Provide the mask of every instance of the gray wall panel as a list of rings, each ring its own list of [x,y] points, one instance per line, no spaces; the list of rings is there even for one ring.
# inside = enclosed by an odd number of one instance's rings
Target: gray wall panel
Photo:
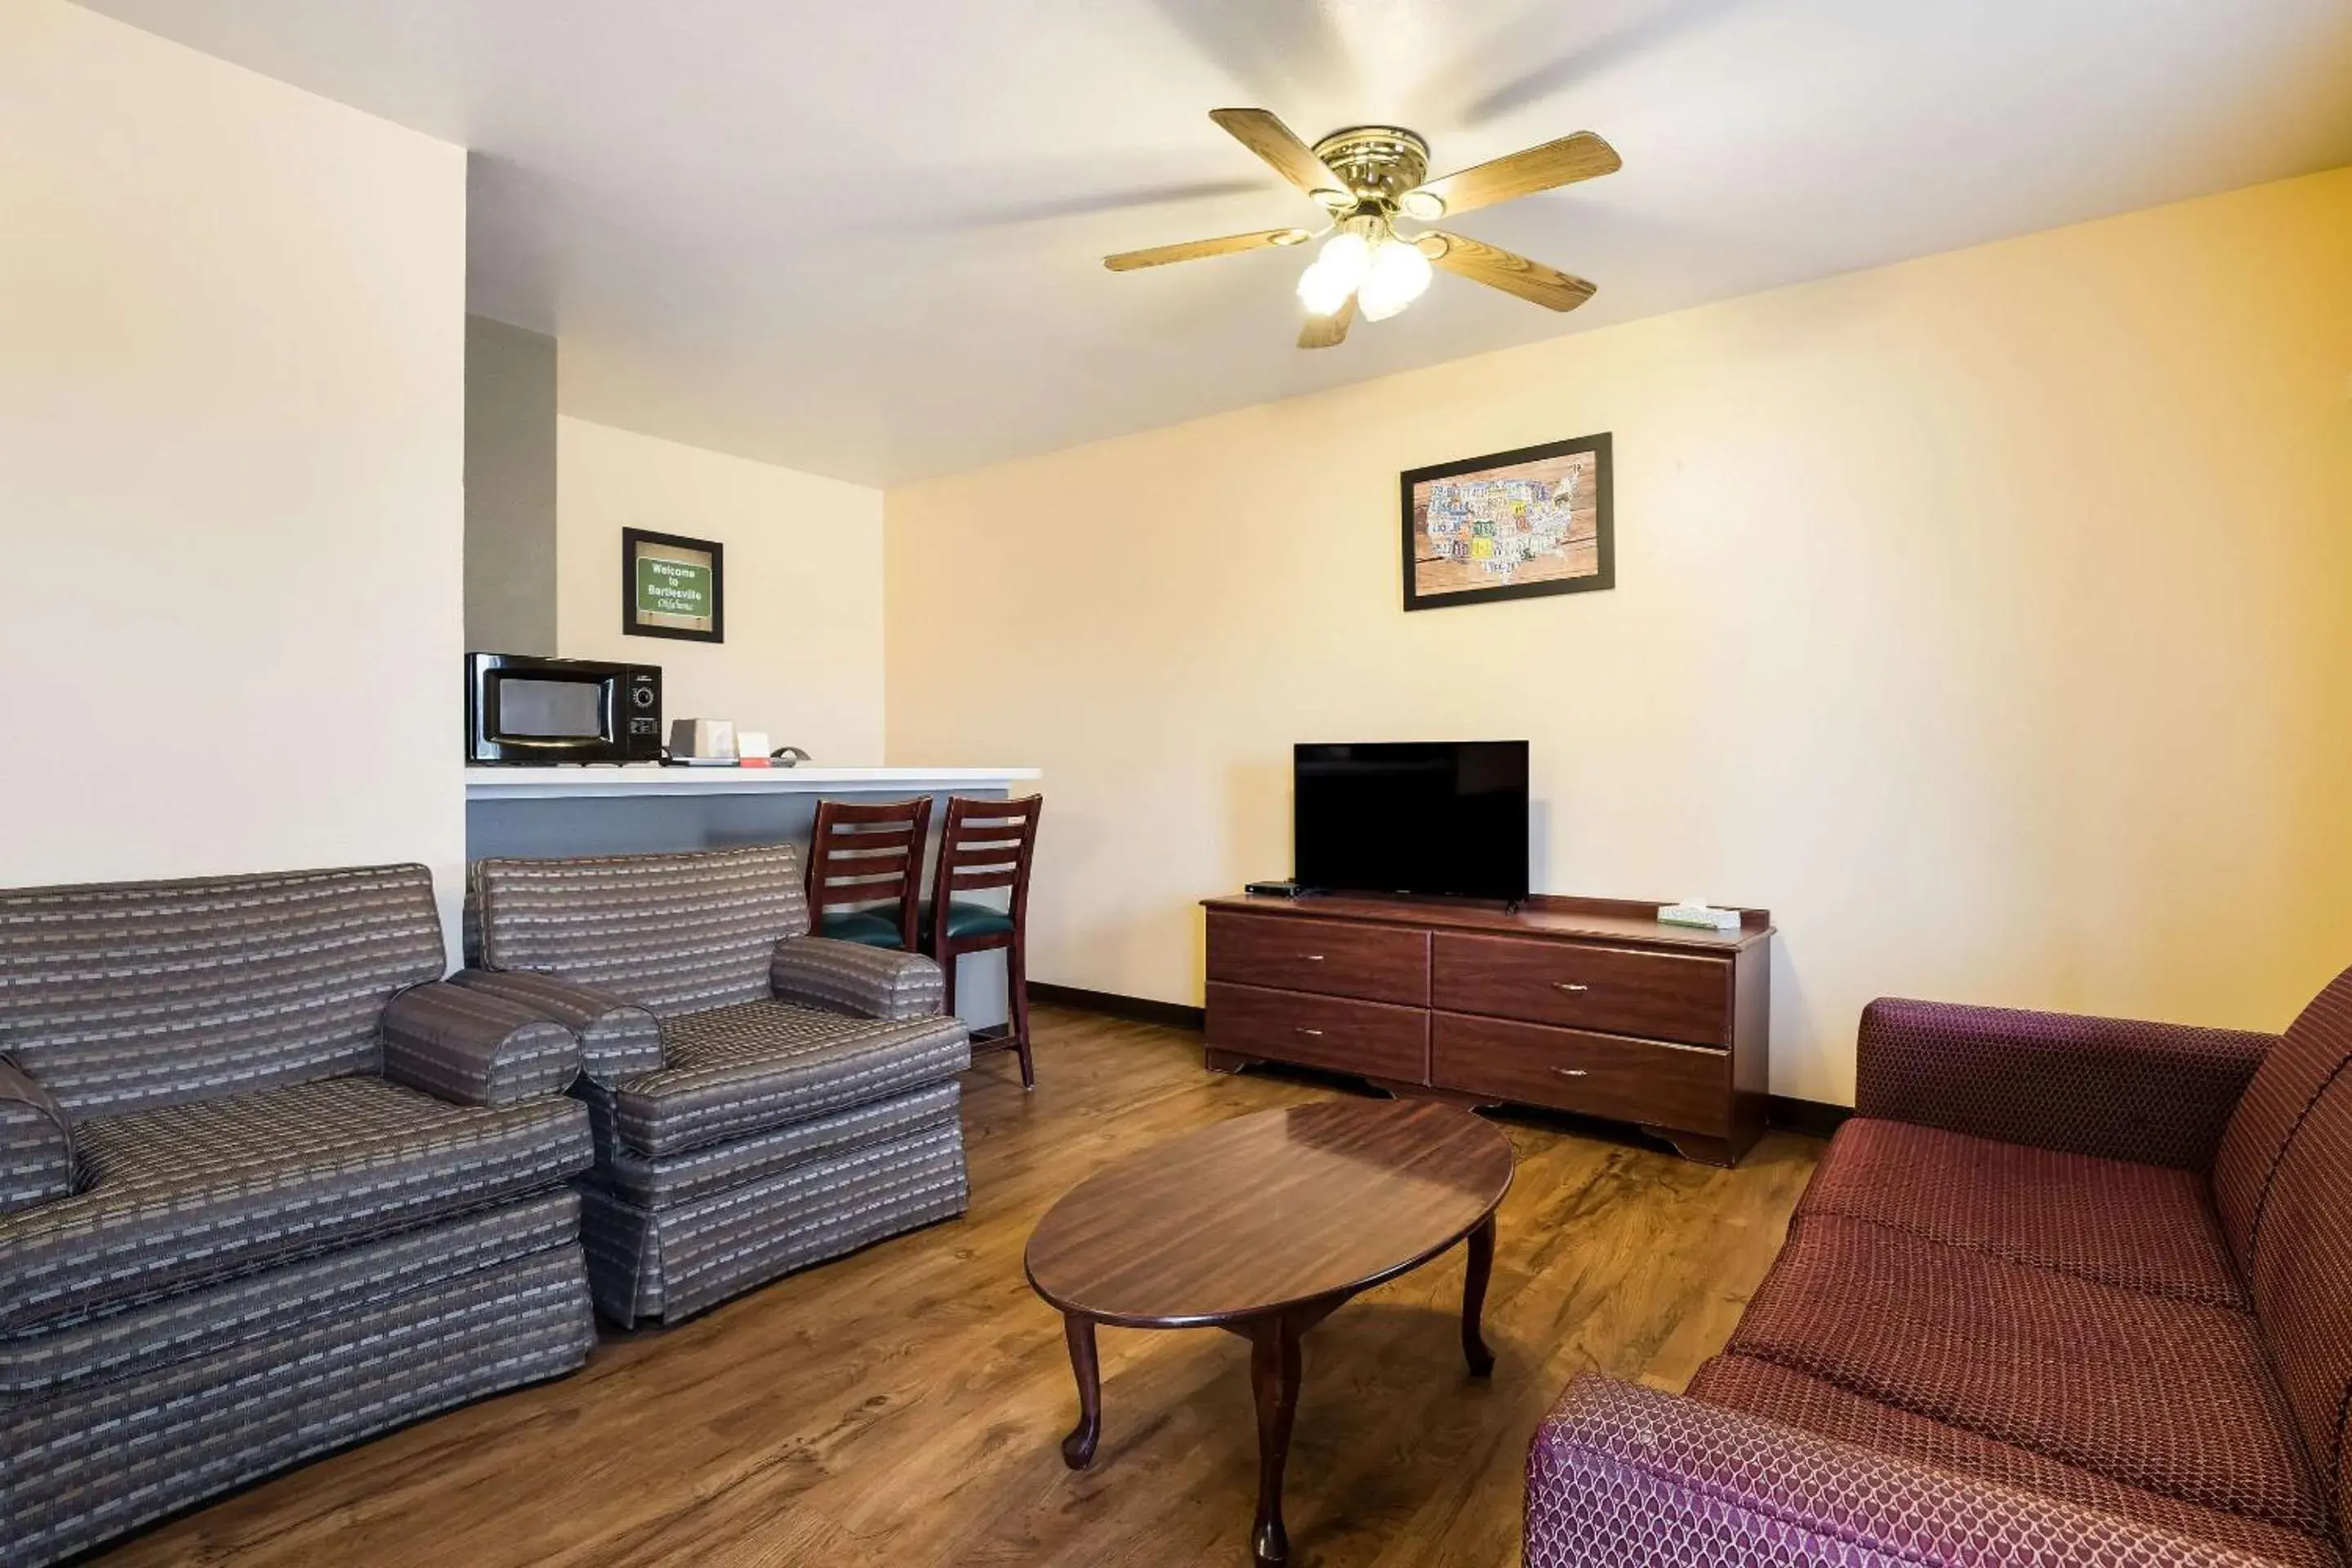
[[[552,656],[557,652],[557,340],[482,317],[467,316],[466,354],[464,623],[467,649]]]

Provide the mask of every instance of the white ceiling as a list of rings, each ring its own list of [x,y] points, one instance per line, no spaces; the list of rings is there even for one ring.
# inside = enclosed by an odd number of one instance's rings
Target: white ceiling
[[[2352,162],[2352,0],[85,0],[99,11],[472,149],[472,308],[562,339],[562,405],[579,416],[868,483],[896,483],[1810,278]],[[1213,106],[1269,106],[1307,138],[1364,120],[1416,127],[1448,170],[1590,127],[1621,150],[1622,174],[1458,219],[1461,229],[1596,280],[1594,302],[1565,318],[1443,274],[1420,304],[1323,353],[1295,350],[1297,254],[1268,252],[1113,276],[1097,264],[1107,251],[1310,220],[1315,209],[1205,119]]]

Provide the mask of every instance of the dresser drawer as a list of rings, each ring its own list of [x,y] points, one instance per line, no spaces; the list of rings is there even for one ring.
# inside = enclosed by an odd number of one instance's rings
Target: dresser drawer
[[[1211,1048],[1374,1078],[1417,1084],[1428,1083],[1429,1016],[1425,1010],[1212,981],[1206,987],[1206,1037]]]
[[[1563,942],[1439,932],[1433,938],[1431,1005],[1448,1010],[1708,1046],[1728,1043],[1729,959]]]
[[[1729,1131],[1732,1093],[1728,1054],[1723,1050],[1439,1012],[1432,1022],[1432,1081],[1434,1086],[1712,1136]]]
[[[1426,931],[1296,918],[1211,911],[1207,922],[1207,978],[1212,981],[1297,990],[1412,1005],[1426,1005],[1429,994],[1429,935]]]

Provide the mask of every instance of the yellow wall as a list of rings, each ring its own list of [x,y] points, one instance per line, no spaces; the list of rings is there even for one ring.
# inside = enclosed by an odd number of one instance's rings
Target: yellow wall
[[[894,761],[1041,763],[1047,772],[1030,973],[1039,979],[1173,1001],[1200,999],[1200,897],[1288,870],[1288,747],[1295,740],[1523,736],[1533,742],[1538,889],[1769,905],[1781,927],[1773,973],[1775,1090],[1830,1101],[1850,1098],[1857,1010],[1881,993],[2277,1026],[2352,953],[2352,171],[2338,171],[1596,331],[890,492],[887,499],[887,752]],[[1616,591],[1406,614],[1399,609],[1398,469],[1605,429],[1615,436]]]
[[[564,416],[557,419],[557,638],[562,656],[657,664],[663,670],[665,716],[715,718],[770,734],[772,746],[797,745],[819,763],[875,766],[882,755],[882,495],[876,489]],[[617,586],[626,526],[715,542],[724,546],[725,642],[718,644],[628,635],[622,630]]]

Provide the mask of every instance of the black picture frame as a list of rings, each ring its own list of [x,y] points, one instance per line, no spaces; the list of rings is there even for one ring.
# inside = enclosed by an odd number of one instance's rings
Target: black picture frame
[[[715,643],[724,642],[724,545],[718,542],[695,539],[636,528],[624,528],[620,585],[624,635]],[[645,544],[706,557],[710,581],[710,612],[707,627],[648,621],[639,604],[637,589],[638,562]]]
[[[1407,612],[1463,605],[1613,589],[1614,580],[1612,434],[1603,432],[1549,443],[1498,452],[1404,471],[1400,477],[1402,607]],[[1583,575],[1426,592],[1420,587],[1415,489],[1432,481],[1589,453],[1594,457],[1594,542],[1597,570]]]

